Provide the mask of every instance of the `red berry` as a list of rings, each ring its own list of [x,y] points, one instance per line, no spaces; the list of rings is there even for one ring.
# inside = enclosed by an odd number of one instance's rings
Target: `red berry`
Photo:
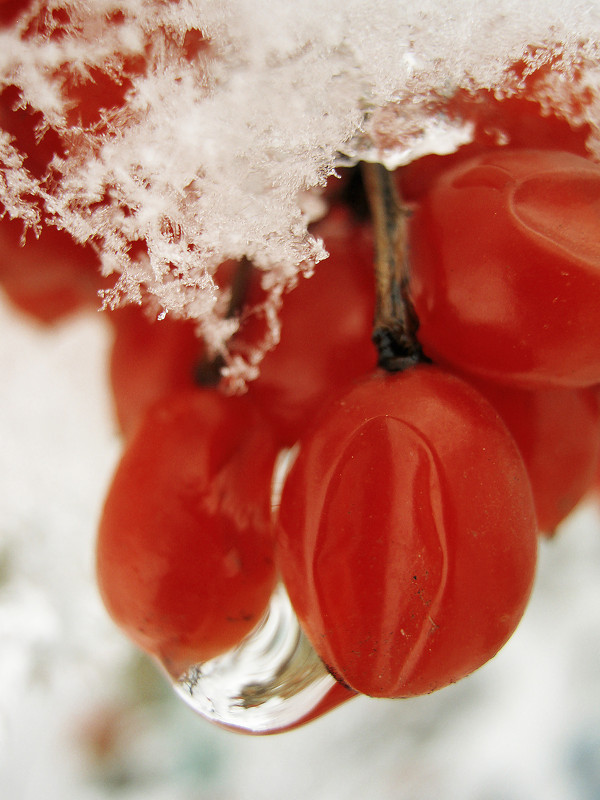
[[[27,235],[26,241],[22,244],[23,225],[20,221],[6,218],[0,220],[0,285],[12,303],[22,311],[45,324],[51,324],[84,307],[98,309],[100,305],[99,292],[108,282],[100,276],[100,263],[97,255],[91,248],[79,245],[66,233],[53,228],[44,227],[38,239],[31,230]]]
[[[472,142],[447,155],[427,155],[408,164],[397,172],[396,176],[404,199],[412,202],[420,199],[431,187],[440,174],[486,152],[498,152],[500,145],[513,149],[530,148],[554,151],[565,151],[587,157],[586,141],[590,133],[589,126],[572,127],[566,120],[551,116],[536,102],[525,97],[495,98],[493,91],[483,90],[478,92],[458,92],[448,101],[444,101],[444,114],[456,122],[467,122],[472,128]],[[532,84],[541,73],[529,77],[528,83]],[[535,92],[532,88],[529,93],[534,96]]]
[[[100,260],[93,247],[77,244],[68,233],[43,223],[39,237],[30,229],[23,242],[24,224],[5,216],[0,222],[0,284],[14,305],[44,324],[52,323],[84,306],[91,306],[96,309],[100,306],[99,291],[110,284],[100,273]],[[8,86],[0,94],[0,127],[11,136],[11,141],[23,156],[25,169],[40,179],[47,174],[49,165],[55,154],[65,156],[65,144],[53,129],[47,129],[40,138],[40,132],[43,128],[43,115],[28,106],[21,107],[22,94],[15,86]]]
[[[418,336],[425,353],[434,360],[486,378],[528,386],[585,386],[600,382],[600,245],[597,234],[600,223],[600,166],[570,153],[532,150],[496,150],[443,173],[417,207],[410,226],[410,293],[420,324]]]
[[[214,385],[219,379],[218,367],[207,363],[204,343],[198,332],[196,321],[166,316],[162,319],[151,318],[143,307],[129,305],[115,310],[108,315],[108,319],[113,323],[114,337],[110,358],[110,379],[116,414],[121,430],[126,436],[130,435],[151,405],[161,399],[176,392],[202,386]],[[218,285],[222,288],[229,287],[233,279],[237,265],[231,260],[220,265],[215,276]],[[206,383],[209,377],[214,383]]]
[[[354,380],[372,370],[376,362],[376,354],[370,339],[375,302],[372,273],[373,253],[372,239],[367,227],[356,222],[342,208],[335,208],[324,221],[315,227],[314,234],[323,238],[329,257],[317,265],[313,276],[300,282],[284,299],[280,315],[281,339],[276,348],[267,354],[261,363],[259,377],[249,385],[249,393],[276,429],[283,445],[293,444],[316,412],[329,399],[341,392]],[[242,342],[251,341],[257,335],[250,324],[239,334]]]
[[[127,437],[131,435],[144,416],[148,408],[157,401],[173,393],[194,387],[194,368],[201,360],[204,349],[202,341],[197,337],[194,322],[167,317],[163,320],[152,320],[138,306],[126,306],[110,313],[109,318],[114,327],[114,337],[110,360],[110,380],[116,415],[122,433]]]
[[[331,405],[302,441],[299,455],[285,482],[279,514],[279,564],[295,610],[311,642],[335,676],[355,690],[373,696],[402,697],[431,692],[465,676],[491,658],[508,639],[523,613],[533,582],[536,558],[536,524],[529,481],[517,446],[492,406],[468,384],[434,367],[422,366],[397,375],[374,374]]]
[[[595,389],[566,389],[560,388],[532,391],[495,384],[488,381],[472,379],[472,383],[495,407],[511,432],[522,454],[532,486],[539,528],[543,532],[552,533],[586,494],[592,484],[600,450],[600,399]]]
[[[176,673],[197,662],[205,661],[235,646],[259,621],[266,608],[275,582],[270,507],[270,483],[276,448],[270,432],[246,398],[228,398],[215,391],[193,390],[166,398],[152,408],[128,444],[110,487],[101,519],[97,547],[97,572],[102,597],[111,616],[141,648],[157,656]]]

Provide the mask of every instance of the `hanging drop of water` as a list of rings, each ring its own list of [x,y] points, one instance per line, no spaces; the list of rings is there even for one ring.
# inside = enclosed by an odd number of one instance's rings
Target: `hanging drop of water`
[[[266,614],[259,626],[236,648],[209,661],[191,666],[182,676],[169,674],[167,666],[163,665],[176,692],[191,708],[209,720],[225,727],[248,733],[272,733],[296,726],[321,714],[353,696],[352,692],[333,678],[301,630],[284,588],[281,584],[273,594]]]

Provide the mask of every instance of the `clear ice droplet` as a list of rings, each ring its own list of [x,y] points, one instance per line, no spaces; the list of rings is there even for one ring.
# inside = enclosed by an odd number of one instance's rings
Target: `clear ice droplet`
[[[270,605],[261,623],[234,649],[209,661],[193,665],[182,675],[168,675],[177,694],[196,712],[211,721],[225,727],[248,733],[272,733],[298,725],[353,696],[352,692],[336,681],[328,671],[301,629],[284,587],[280,584],[271,597]]]

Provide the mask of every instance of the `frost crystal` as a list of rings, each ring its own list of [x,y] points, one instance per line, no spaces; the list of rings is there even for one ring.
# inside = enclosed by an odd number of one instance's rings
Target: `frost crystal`
[[[313,204],[306,202],[307,193],[318,194],[337,167],[363,159],[378,160],[393,168],[429,152],[449,153],[470,139],[469,119],[447,116],[446,103],[461,89],[473,96],[485,89],[508,95],[529,91],[547,112],[590,127],[588,147],[591,157],[600,158],[598,42],[600,38],[600,1],[580,3],[453,0],[405,3],[398,0],[305,0],[301,5],[284,0],[170,0],[33,0],[1,6],[5,24],[0,29],[0,77],[3,105],[21,112],[30,128],[24,140],[5,118],[0,119],[0,199],[8,213],[35,230],[41,222],[66,229],[77,240],[96,247],[104,273],[117,276],[106,305],[152,297],[156,311],[194,319],[213,350],[223,352],[236,322],[223,316],[226,305],[215,282],[215,270],[224,260],[248,258],[261,272],[268,298],[263,312],[271,324],[269,336],[246,363],[230,357],[227,367],[232,375],[249,378],[262,352],[277,340],[277,308],[285,292],[326,254],[308,230]]]

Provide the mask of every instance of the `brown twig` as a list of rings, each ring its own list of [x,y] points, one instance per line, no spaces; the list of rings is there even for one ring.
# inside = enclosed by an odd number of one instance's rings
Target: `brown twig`
[[[375,259],[376,305],[373,330],[373,341],[377,349],[379,366],[391,372],[402,371],[427,360],[416,337],[418,321],[408,294],[409,265],[408,260],[408,219],[410,212],[400,199],[392,174],[381,164],[363,162],[362,174],[375,232]]]
[[[225,318],[230,319],[240,312],[244,302],[248,285],[253,267],[251,262],[245,256],[238,264],[232,279],[230,299]],[[220,383],[222,375],[222,369],[225,365],[225,358],[220,353],[211,359],[205,357],[196,366],[194,372],[194,380],[197,385],[207,388],[216,387]]]

